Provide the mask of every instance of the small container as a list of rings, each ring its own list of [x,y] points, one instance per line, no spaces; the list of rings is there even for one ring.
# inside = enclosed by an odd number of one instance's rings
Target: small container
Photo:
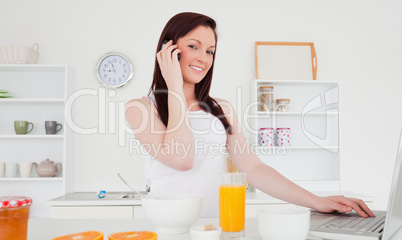
[[[269,208],[262,208],[258,209],[257,221],[258,231],[261,239],[283,239],[300,240],[304,240],[307,238],[310,226],[310,210],[303,208],[281,207],[273,207]]]
[[[285,146],[291,146],[291,133],[290,128],[277,128],[276,131],[276,146],[280,146],[278,147]]]
[[[97,193],[97,197],[100,198],[105,198],[106,194],[106,190],[98,190]]]
[[[275,146],[275,129],[273,128],[260,128],[259,132],[258,143],[259,141],[259,146]]]
[[[30,206],[32,203],[32,199],[28,197],[16,196],[7,196],[5,197],[0,197],[0,239],[25,240],[27,239],[27,230],[29,215]]]
[[[193,240],[220,240],[221,232],[221,228],[217,227],[216,228],[215,230],[204,230],[204,226],[195,226],[190,228],[190,232],[191,238]]]
[[[263,111],[273,111],[274,109],[274,104],[273,93],[274,87],[272,86],[262,86],[258,89],[260,89],[260,109],[258,110]]]
[[[276,102],[276,106],[277,112],[288,112],[290,109],[290,99],[277,99]]]

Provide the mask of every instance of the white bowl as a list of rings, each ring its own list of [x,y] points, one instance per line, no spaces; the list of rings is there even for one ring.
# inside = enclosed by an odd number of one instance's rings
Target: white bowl
[[[145,216],[155,225],[156,229],[159,233],[174,234],[184,233],[188,232],[190,227],[200,216],[202,212],[203,198],[195,195],[181,194],[176,194],[174,195],[148,195],[142,198],[142,205]]]
[[[207,230],[209,231],[204,230],[204,226],[194,226],[196,227],[191,227],[190,230],[191,239],[194,240],[220,240],[221,232],[221,228],[218,227],[217,229],[213,230]]]
[[[310,210],[305,208],[298,208],[284,207],[282,208],[263,208],[258,210],[258,230],[260,235],[263,240],[275,240],[279,239],[284,240],[305,240],[308,235],[310,224]]]

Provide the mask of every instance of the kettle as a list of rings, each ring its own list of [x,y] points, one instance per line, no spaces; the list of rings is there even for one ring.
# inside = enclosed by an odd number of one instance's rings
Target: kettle
[[[47,160],[41,162],[39,165],[35,162],[33,164],[35,165],[37,174],[41,177],[53,177],[57,175],[61,170],[61,163],[56,163],[56,164],[48,159],[45,159]],[[59,166],[59,167],[56,166],[60,165]]]

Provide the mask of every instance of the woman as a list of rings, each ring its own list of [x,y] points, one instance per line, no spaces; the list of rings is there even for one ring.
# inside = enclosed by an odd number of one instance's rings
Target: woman
[[[126,118],[136,137],[149,154],[146,164],[145,176],[150,187],[150,194],[157,193],[191,193],[204,196],[204,208],[203,217],[218,217],[218,197],[217,174],[226,171],[226,164],[225,155],[221,150],[225,147],[238,170],[246,173],[248,183],[273,197],[298,205],[315,209],[324,212],[339,211],[348,212],[353,209],[363,217],[375,216],[361,200],[348,198],[341,196],[319,197],[298,186],[264,163],[252,152],[242,132],[234,110],[230,104],[224,100],[210,97],[209,92],[211,84],[217,43],[216,24],[214,20],[206,16],[195,13],[179,13],[168,21],[159,39],[155,63],[153,82],[148,96],[143,98],[130,101],[126,107]],[[164,40],[171,40],[166,43],[162,45]],[[236,149],[239,145],[242,150]]]

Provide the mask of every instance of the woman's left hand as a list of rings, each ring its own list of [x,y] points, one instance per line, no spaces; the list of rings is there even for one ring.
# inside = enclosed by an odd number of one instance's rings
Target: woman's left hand
[[[350,212],[354,209],[360,216],[365,217],[375,217],[375,216],[365,203],[362,200],[353,198],[349,198],[342,196],[330,196],[328,197],[319,197],[319,199],[316,204],[315,209],[321,212],[327,212],[327,213],[335,211],[346,212]]]

